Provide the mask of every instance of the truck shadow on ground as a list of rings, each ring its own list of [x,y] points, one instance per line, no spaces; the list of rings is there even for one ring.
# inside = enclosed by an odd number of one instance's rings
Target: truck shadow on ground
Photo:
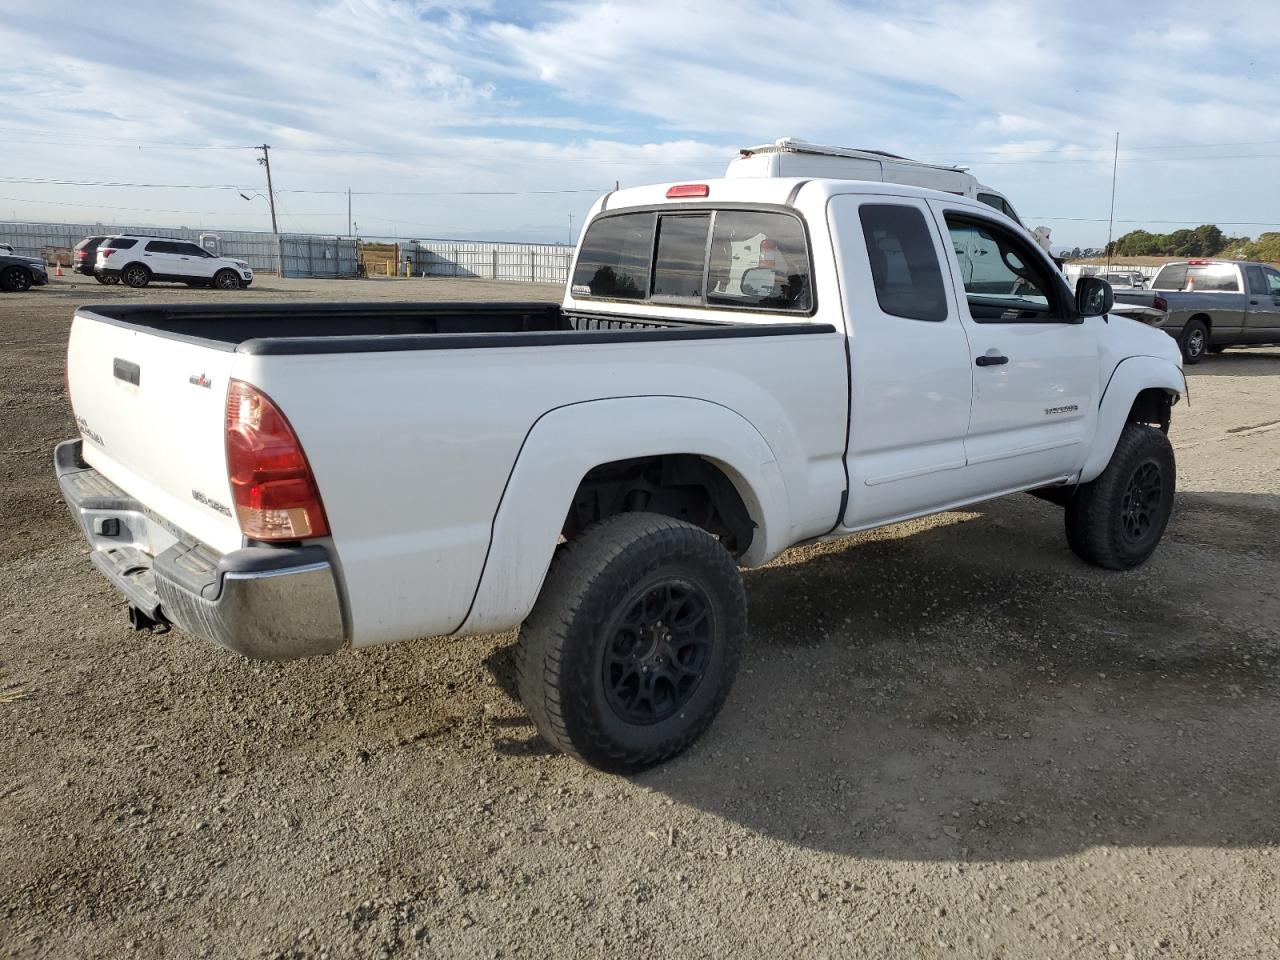
[[[1185,367],[1185,372],[1189,380],[1193,381],[1201,377],[1275,376],[1280,374],[1280,348],[1250,348],[1248,349],[1229,349],[1219,354],[1206,356],[1202,361],[1194,365]],[[1192,403],[1196,402],[1193,394]]]
[[[684,804],[740,824],[746,832],[835,853],[902,859],[992,859],[1053,857],[1095,845],[1258,845],[1279,843],[1280,764],[1275,760],[1280,734],[1280,635],[1272,625],[1280,606],[1274,589],[1280,558],[1255,546],[1280,542],[1280,496],[1182,495],[1168,542],[1146,568],[1122,575],[1088,568],[1066,551],[1056,509],[1025,497],[1000,501],[905,535],[900,528],[809,549],[746,575],[753,621],[741,671],[727,707],[709,734],[687,755],[636,779]],[[1215,512],[1228,509],[1259,531],[1218,574],[1187,562]],[[1256,609],[1243,611],[1226,585],[1243,577],[1264,585]],[[499,653],[490,665],[505,687],[511,676]]]

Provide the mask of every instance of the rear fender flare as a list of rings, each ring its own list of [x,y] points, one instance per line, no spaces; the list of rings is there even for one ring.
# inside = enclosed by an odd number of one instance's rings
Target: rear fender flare
[[[558,408],[542,416],[528,433],[516,460],[494,518],[489,550],[470,611],[457,633],[472,634],[503,630],[519,624],[533,608],[552,558],[573,497],[583,477],[595,466],[625,459],[678,453],[699,455],[720,468],[736,487],[756,527],[752,543],[739,562],[746,567],[762,564],[790,545],[791,512],[783,477],[771,447],[751,423],[731,409],[708,401],[678,397],[636,397],[589,401]]]
[[[1107,466],[1128,418],[1135,399],[1142,390],[1152,388],[1164,389],[1177,396],[1186,393],[1185,379],[1178,365],[1162,357],[1136,356],[1121,361],[1114,370],[1101,399],[1095,436],[1079,478],[1080,482],[1087,482],[1096,478]]]

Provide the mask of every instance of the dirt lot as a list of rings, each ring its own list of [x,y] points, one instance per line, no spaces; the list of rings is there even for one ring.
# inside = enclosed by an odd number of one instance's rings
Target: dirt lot
[[[511,694],[511,636],[433,640],[285,665],[254,664],[180,634],[132,634],[121,602],[91,568],[51,478],[50,447],[74,431],[62,395],[63,348],[73,305],[95,299],[195,300],[226,296],[181,288],[134,293],[64,280],[24,295],[0,295],[0,542],[0,950],[12,957],[549,957],[1277,957],[1280,939],[1280,351],[1229,352],[1192,369],[1192,406],[1175,411],[1181,491],[1165,543],[1144,569],[1121,575],[1084,567],[1066,550],[1058,509],[1024,496],[790,554],[747,576],[753,622],[744,667],[724,715],[688,756],[633,780],[601,775],[544,749]],[[263,278],[246,298],[555,298],[556,289],[462,281],[275,281]]]

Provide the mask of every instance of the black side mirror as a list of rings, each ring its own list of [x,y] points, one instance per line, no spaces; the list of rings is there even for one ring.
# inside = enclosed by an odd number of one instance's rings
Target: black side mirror
[[[1083,317],[1101,316],[1109,313],[1114,305],[1114,295],[1110,283],[1098,277],[1081,277],[1077,280],[1075,292],[1078,313]]]

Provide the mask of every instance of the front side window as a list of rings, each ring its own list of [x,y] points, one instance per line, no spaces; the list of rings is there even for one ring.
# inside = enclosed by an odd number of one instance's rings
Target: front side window
[[[1249,293],[1265,295],[1268,291],[1267,280],[1262,268],[1255,265],[1249,265],[1245,267],[1246,279]]]
[[[1270,296],[1280,297],[1280,272],[1270,268],[1264,268],[1269,290]]]
[[[948,215],[946,221],[960,271],[971,315],[976,322],[1010,322],[1066,319],[1056,310],[1055,289],[1051,278],[1030,247],[1011,232],[986,221]]]
[[[797,217],[785,213],[739,210],[698,211],[682,212],[638,212],[599,217],[587,227],[570,287],[573,296],[688,303],[693,305],[807,313],[812,307],[809,253],[803,226]]]
[[[864,204],[859,213],[878,302],[885,313],[910,319],[933,321],[944,321],[947,316],[946,294],[935,246],[922,212],[916,208],[899,204]]]

